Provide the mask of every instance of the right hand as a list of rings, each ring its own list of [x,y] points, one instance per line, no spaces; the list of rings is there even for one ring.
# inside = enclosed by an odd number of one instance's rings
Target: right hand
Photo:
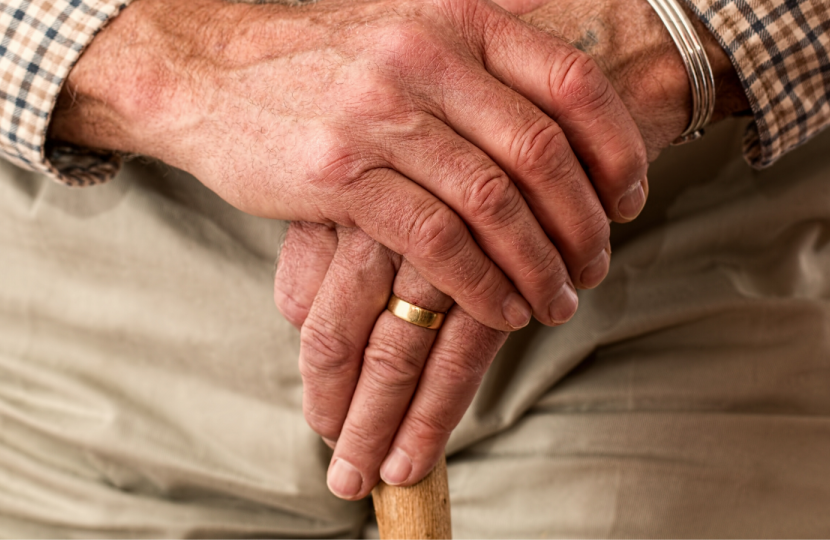
[[[329,486],[340,497],[357,498],[366,495],[381,475],[387,483],[409,485],[421,479],[438,460],[449,435],[469,405],[483,375],[506,335],[480,325],[455,306],[439,332],[424,330],[400,320],[384,310],[386,297],[367,295],[366,290],[385,290],[422,307],[443,312],[450,301],[432,289],[400,258],[356,231],[294,222],[286,237],[275,278],[275,302],[289,321],[301,328],[300,368],[304,378],[304,408],[309,425],[329,441],[337,441],[329,472]],[[650,156],[655,158],[689,123],[691,95],[685,69],[660,20],[645,1],[607,0],[498,0],[514,10],[535,10],[525,16],[535,25],[589,48],[615,85],[643,133]],[[719,83],[716,120],[749,107],[730,61],[712,36],[699,28]]]
[[[624,222],[638,215],[644,202],[646,151],[638,130],[615,90],[590,57],[564,41],[523,23],[487,0],[331,0],[301,7],[233,4],[218,0],[136,0],[96,37],[71,72],[52,122],[51,136],[76,144],[153,156],[189,172],[237,208],[259,216],[359,227],[381,244],[404,256],[426,280],[455,300],[471,316],[494,329],[511,330],[526,325],[532,312],[544,324],[562,323],[576,311],[575,287],[595,287],[608,271],[608,218]]]

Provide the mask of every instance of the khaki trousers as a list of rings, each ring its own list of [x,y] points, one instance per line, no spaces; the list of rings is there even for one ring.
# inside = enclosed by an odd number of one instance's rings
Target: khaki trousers
[[[580,293],[580,309],[573,321],[555,330],[534,325],[510,337],[448,447],[454,534],[459,537],[805,537],[830,535],[830,134],[820,137],[764,172],[751,172],[738,155],[742,125],[728,122],[694,145],[670,150],[651,168],[651,198],[644,215],[633,224],[616,228],[611,271],[602,287]],[[330,452],[302,420],[297,333],[279,314],[272,303],[273,265],[286,224],[249,217],[229,207],[191,177],[157,164],[133,162],[110,184],[78,191],[0,162],[0,537],[316,537],[360,535],[370,511],[370,502],[343,503],[326,492],[325,474]]]

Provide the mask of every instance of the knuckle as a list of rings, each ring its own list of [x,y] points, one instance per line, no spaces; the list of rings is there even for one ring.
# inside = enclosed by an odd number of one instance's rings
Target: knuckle
[[[570,157],[570,147],[561,128],[546,118],[534,118],[525,129],[521,130],[513,142],[514,153],[517,165],[521,170],[529,172],[546,172],[557,169],[560,165],[572,161]]]
[[[313,401],[309,400],[304,405],[304,418],[311,429],[316,433],[324,437],[334,440],[338,439],[342,426],[342,421],[334,418],[328,414],[321,408],[316,405]]]
[[[479,386],[489,365],[490,358],[486,355],[469,354],[469,347],[458,346],[448,354],[437,356],[434,360],[434,369],[447,386],[456,389],[456,393],[463,393]]]
[[[353,189],[358,182],[371,178],[374,171],[381,170],[388,165],[381,148],[376,141],[371,141],[359,133],[359,130],[351,130],[327,127],[319,130],[314,139],[313,152],[305,169],[307,183],[313,188],[336,200],[345,197],[348,191]],[[354,114],[360,118],[359,113]]]
[[[617,177],[624,179],[619,185],[621,191],[626,191],[645,178],[648,170],[648,156],[646,147],[641,137],[625,137],[621,135],[610,141],[602,151],[608,156],[609,162],[613,164],[613,171]]]
[[[550,150],[552,156],[549,162],[551,166],[547,167],[546,172],[541,176],[546,179],[541,188],[546,198],[559,201],[564,205],[568,205],[578,208],[585,205],[587,195],[584,189],[585,172],[581,163],[571,151],[566,142]]]
[[[414,250],[422,257],[434,261],[442,262],[453,259],[463,248],[466,241],[465,229],[453,212],[447,207],[436,200],[427,203],[424,207],[416,209],[412,217],[405,219],[402,225],[403,232],[411,236]]]
[[[347,337],[339,331],[335,326],[322,324],[317,318],[309,318],[303,327],[301,335],[300,373],[304,379],[322,378],[327,379],[334,378],[342,374],[350,368],[351,360],[355,355],[356,348]]]
[[[532,287],[548,291],[558,290],[558,286],[565,282],[568,278],[568,273],[563,261],[558,252],[554,249],[550,249],[542,254],[534,262],[532,266],[528,266],[522,269],[522,278],[525,283]],[[557,287],[551,287],[552,284]]]
[[[502,297],[499,294],[501,285],[501,281],[498,275],[498,271],[494,265],[486,265],[486,259],[482,264],[475,267],[474,271],[466,275],[465,281],[460,284],[460,292],[458,296],[466,299],[468,303],[481,306],[489,305],[494,299]]]
[[[429,16],[433,23],[436,19],[450,24],[468,47],[467,52],[472,54],[482,60],[487,44],[497,39],[503,39],[505,33],[502,29],[512,21],[512,17],[506,16],[502,10],[493,9],[488,3],[480,0],[418,0],[416,10]]]
[[[361,411],[360,421],[354,421],[350,418],[343,427],[338,443],[338,449],[344,448],[344,453],[371,458],[377,458],[385,449],[384,445],[379,443],[388,436],[388,430],[394,429],[384,417],[384,410],[376,407],[367,407]]]
[[[476,220],[484,223],[506,225],[521,209],[521,196],[511,181],[495,164],[486,164],[481,166],[470,175],[471,180],[465,193],[464,206],[471,217],[475,216]]]
[[[466,228],[453,212],[439,203],[416,214],[413,225],[404,229],[412,235],[412,243],[404,256],[411,253],[433,265],[445,267],[446,272],[442,275],[443,284],[453,289],[455,300],[462,299],[471,304],[482,306],[489,304],[499,291],[501,283],[496,267],[483,254],[479,257],[465,252],[469,238]]]
[[[325,189],[338,188],[361,176],[365,169],[364,157],[357,150],[360,146],[350,137],[339,130],[333,129],[323,129],[317,136],[315,146],[321,150],[310,169],[308,181],[316,187]]]
[[[363,372],[368,376],[367,382],[375,387],[376,391],[385,394],[397,393],[412,388],[420,376],[422,365],[421,356],[417,352],[421,348],[408,346],[402,342],[391,339],[372,339],[364,354]]]
[[[595,254],[604,249],[610,238],[610,226],[604,211],[601,207],[597,206],[591,210],[589,214],[583,219],[575,223],[572,228],[572,238],[576,238],[576,248],[578,252]]]
[[[631,146],[630,151],[626,154],[627,158],[622,170],[630,171],[627,174],[631,177],[640,179],[646,176],[648,169],[648,152],[645,143],[641,137],[634,137]]]
[[[570,109],[583,109],[593,110],[600,109],[609,104],[614,98],[614,90],[594,59],[590,56],[574,48],[551,74],[551,86],[555,91],[555,98],[565,101]]]
[[[444,408],[440,406],[430,410],[432,414],[427,414],[423,409],[411,410],[407,418],[409,432],[422,442],[426,447],[441,443],[448,438],[455,426],[449,417],[450,416]]]
[[[393,132],[389,138],[392,144],[408,143],[421,144],[436,151],[441,150],[438,141],[442,140],[438,131],[444,127],[436,121],[434,116],[421,110],[404,110],[400,109],[388,116],[387,121],[394,126],[389,130]],[[394,155],[394,150],[389,152]]]
[[[461,401],[472,396],[482,381],[501,344],[508,334],[485,326],[471,318],[467,318],[464,330],[465,339],[445,342],[445,346],[430,359],[430,368],[437,373],[437,379],[447,382],[447,388],[442,393],[452,393],[454,399]]]
[[[422,59],[436,56],[435,52],[436,46],[428,37],[428,27],[420,22],[419,18],[411,18],[399,24],[393,25],[379,40],[381,45],[378,49],[388,55],[389,62],[393,64],[421,64]]]
[[[391,264],[388,249],[377,242],[360,229],[350,229],[348,234],[340,237],[338,245],[337,264],[361,275],[366,271],[372,272],[380,269],[378,265]]]
[[[441,36],[436,34],[436,24],[429,19],[441,16],[442,8],[438,7],[438,1],[421,2],[415,9],[403,7],[401,12],[407,14],[373,32],[371,38],[376,45],[369,50],[373,62],[382,68],[379,73],[382,80],[378,81],[393,88],[396,95],[404,95],[403,88],[400,84],[400,75],[406,76],[411,85],[420,80],[430,80],[432,75],[441,73],[452,55]],[[376,88],[375,84],[366,88]],[[368,36],[362,35],[363,40]]]

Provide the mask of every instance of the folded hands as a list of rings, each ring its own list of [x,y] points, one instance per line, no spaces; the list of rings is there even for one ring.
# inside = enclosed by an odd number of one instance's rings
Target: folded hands
[[[275,303],[302,332],[300,367],[304,383],[304,412],[309,423],[334,449],[328,484],[334,493],[349,500],[366,496],[380,477],[392,484],[412,484],[430,472],[509,331],[525,326],[533,316],[546,325],[564,324],[578,308],[576,289],[598,286],[610,264],[609,222],[635,219],[648,197],[647,163],[685,129],[691,113],[689,84],[679,55],[646,0],[502,0],[519,18],[487,0],[326,0],[300,7],[228,4],[219,0],[136,0],[96,38],[71,73],[53,118],[50,135],[71,143],[156,157],[190,172],[233,205],[257,216],[293,220],[281,256],[275,283]],[[725,54],[710,38],[706,43],[719,80],[719,118],[745,107],[745,99]],[[384,310],[391,292],[413,304],[449,314],[441,330],[427,330],[405,322]]]

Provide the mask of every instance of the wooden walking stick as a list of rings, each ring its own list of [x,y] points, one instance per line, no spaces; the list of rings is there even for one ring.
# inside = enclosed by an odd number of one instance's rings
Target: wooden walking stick
[[[373,491],[373,500],[381,539],[452,539],[449,495],[447,477],[446,459],[443,455],[436,467],[419,483],[410,487],[399,487],[387,485],[381,481]]]

